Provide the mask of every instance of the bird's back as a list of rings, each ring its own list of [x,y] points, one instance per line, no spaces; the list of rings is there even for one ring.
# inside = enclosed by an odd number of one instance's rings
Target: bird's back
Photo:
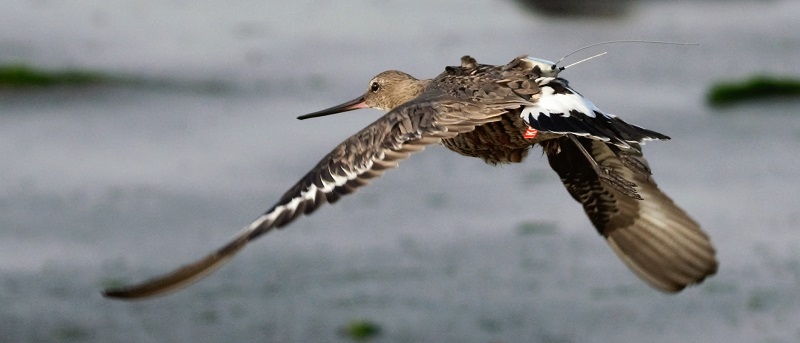
[[[506,65],[493,65],[479,64],[471,57],[463,56],[460,66],[449,66],[428,85],[429,89],[443,93],[452,98],[453,103],[471,103],[468,115],[479,116],[500,111],[507,112],[494,121],[476,127],[474,131],[460,134],[454,138],[443,140],[443,145],[454,152],[467,156],[480,158],[489,164],[516,163],[523,161],[534,141],[523,136],[528,126],[520,116],[520,112],[525,105],[535,102],[540,92],[535,80],[539,75],[519,58]]]

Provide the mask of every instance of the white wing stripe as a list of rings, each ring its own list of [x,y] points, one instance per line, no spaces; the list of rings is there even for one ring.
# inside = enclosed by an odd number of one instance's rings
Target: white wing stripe
[[[330,182],[322,180],[323,187],[319,188],[313,183],[305,190],[301,192],[299,196],[295,197],[289,202],[285,204],[277,206],[271,211],[262,215],[235,236],[245,235],[261,227],[266,223],[269,224],[273,222],[286,212],[292,213],[297,210],[299,204],[308,201],[315,201],[318,190],[326,194],[331,192],[337,187],[342,186],[351,180],[355,179],[364,172],[369,171],[373,165],[373,161],[369,161],[365,167],[357,171],[350,171],[343,169],[340,170],[346,175],[341,175],[329,170],[334,182]]]

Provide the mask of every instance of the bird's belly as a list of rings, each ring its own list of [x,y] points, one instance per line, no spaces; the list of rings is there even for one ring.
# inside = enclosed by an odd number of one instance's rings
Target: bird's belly
[[[476,127],[474,131],[460,134],[453,138],[443,140],[442,144],[449,149],[466,156],[482,158],[486,163],[494,165],[501,163],[518,163],[524,160],[530,148],[537,142],[539,137],[525,139],[524,134],[528,127],[520,117],[512,112],[501,117],[500,121],[489,123]]]

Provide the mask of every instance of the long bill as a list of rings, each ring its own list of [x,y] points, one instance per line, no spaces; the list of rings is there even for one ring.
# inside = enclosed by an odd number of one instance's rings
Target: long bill
[[[303,120],[306,119],[324,116],[332,114],[355,110],[369,107],[366,103],[365,95],[339,105],[329,108],[297,117],[297,119]]]

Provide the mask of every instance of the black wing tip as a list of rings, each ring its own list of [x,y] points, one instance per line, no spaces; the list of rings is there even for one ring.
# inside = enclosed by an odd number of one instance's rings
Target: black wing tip
[[[169,294],[181,289],[194,282],[169,282],[165,284],[167,278],[163,277],[156,278],[137,284],[126,285],[122,286],[108,287],[100,291],[102,297],[114,300],[127,300],[127,301],[148,299]]]
[[[101,291],[100,290],[101,295],[105,298],[124,298],[124,293],[125,293],[123,289],[116,289],[112,288],[110,289],[105,289]]]
[[[631,124],[627,124],[636,131],[636,134],[646,139],[655,140],[670,140],[671,137],[662,133],[641,127],[641,126]]]
[[[102,297],[113,300],[132,301],[136,301],[152,299],[170,294],[182,289],[189,284],[176,287],[170,287],[166,288],[154,287],[151,281],[150,281],[139,284],[106,288],[100,291]]]
[[[196,282],[215,271],[227,262],[240,250],[248,243],[249,239],[248,235],[240,235],[229,243],[201,259],[193,263],[181,267],[168,273],[140,283],[118,287],[111,287],[104,289],[101,293],[104,297],[112,299],[129,300],[135,300],[154,297],[171,293],[184,288]]]
[[[129,287],[121,287],[117,288],[108,288],[104,289],[99,293],[105,298],[117,300],[136,300],[147,299],[146,295],[145,297],[135,295],[133,288]]]
[[[122,290],[120,289],[111,288],[107,289],[104,289],[100,291],[101,296],[105,298],[119,298],[123,297],[121,292]]]
[[[193,281],[186,284],[180,284],[174,287],[166,287],[156,286],[149,282],[128,286],[107,288],[100,291],[102,297],[113,300],[136,301],[150,299],[170,294],[184,288],[195,281]]]

